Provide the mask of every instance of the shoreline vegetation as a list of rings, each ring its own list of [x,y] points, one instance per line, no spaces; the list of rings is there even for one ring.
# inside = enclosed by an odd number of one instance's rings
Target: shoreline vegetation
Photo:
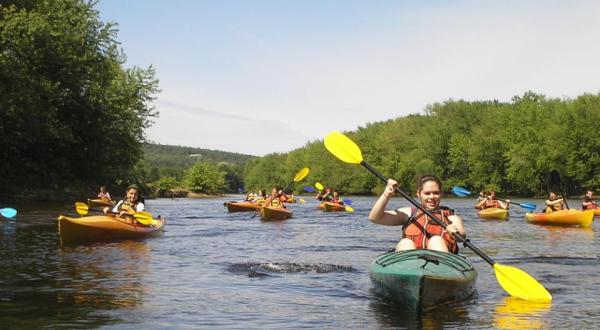
[[[321,140],[310,141],[305,146],[286,153],[275,153],[260,157],[206,149],[149,144],[145,132],[159,117],[159,113],[152,105],[160,91],[154,68],[125,67],[126,57],[119,42],[116,22],[101,22],[95,3],[78,0],[42,0],[34,1],[3,1],[0,7],[0,43],[4,48],[0,55],[0,131],[5,138],[0,139],[0,146],[5,156],[0,164],[0,197],[4,200],[57,200],[96,195],[99,186],[104,185],[117,197],[131,183],[139,184],[144,195],[174,191],[174,195],[183,196],[186,191],[203,196],[219,196],[223,194],[286,186],[290,177],[300,168],[309,167],[311,171],[307,183],[294,186],[296,191],[317,181],[334,188],[344,195],[377,195],[384,187],[367,173],[338,161],[326,151]],[[599,191],[600,185],[600,130],[593,129],[593,124],[600,121],[600,93],[588,93],[572,98],[551,98],[529,91],[506,102],[495,100],[450,100],[429,105],[422,112],[368,124],[346,134],[363,147],[366,160],[387,176],[396,179],[405,191],[415,191],[415,178],[431,172],[441,178],[448,196],[451,187],[457,185],[477,191],[494,189],[501,196],[546,196],[549,190],[579,196],[587,190]],[[552,186],[548,173],[558,171],[562,179],[562,187]]]

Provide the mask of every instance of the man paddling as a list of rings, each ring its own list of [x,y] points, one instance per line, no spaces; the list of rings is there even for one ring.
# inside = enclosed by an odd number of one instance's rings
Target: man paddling
[[[397,182],[392,179],[388,179],[386,188],[371,210],[368,218],[374,223],[391,226],[403,226],[403,237],[396,247],[396,251],[400,251],[416,249],[428,249],[446,252],[458,253],[458,245],[454,237],[451,233],[455,233],[466,238],[466,232],[463,226],[463,221],[459,216],[455,215],[453,210],[440,205],[442,194],[442,183],[436,176],[427,175],[419,178],[417,184],[417,196],[423,206],[438,219],[447,225],[445,230],[421,211],[414,207],[407,207],[386,211],[385,209],[390,199],[395,193]]]

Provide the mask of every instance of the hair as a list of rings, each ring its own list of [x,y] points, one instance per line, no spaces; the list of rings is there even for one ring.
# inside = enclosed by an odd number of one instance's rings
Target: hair
[[[424,175],[419,177],[417,181],[417,191],[421,191],[422,190],[425,183],[429,181],[433,181],[437,183],[441,191],[443,190],[442,187],[442,182],[437,176],[429,174],[428,175]]]

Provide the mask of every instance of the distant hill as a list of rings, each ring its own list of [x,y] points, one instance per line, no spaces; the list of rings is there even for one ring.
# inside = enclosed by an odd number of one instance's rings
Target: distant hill
[[[155,144],[143,144],[145,166],[150,168],[154,167],[159,168],[169,168],[176,171],[182,171],[190,167],[198,161],[205,161],[213,163],[219,163],[224,162],[233,165],[242,165],[249,160],[255,158],[255,156],[215,150],[178,146]]]

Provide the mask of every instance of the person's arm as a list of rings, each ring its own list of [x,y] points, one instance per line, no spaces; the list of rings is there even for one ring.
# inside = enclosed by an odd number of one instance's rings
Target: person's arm
[[[487,200],[487,198],[482,199],[478,204],[476,204],[474,208],[479,210],[483,209],[485,204]]]
[[[547,200],[546,201],[546,205],[550,206],[558,204],[563,202],[563,199],[561,198],[553,201]]]
[[[498,200],[498,201],[500,208],[505,210],[509,209],[510,201],[511,200],[506,200],[506,202],[505,202]]]
[[[143,212],[145,210],[145,206],[144,203],[140,202],[136,205],[136,212]]]
[[[449,219],[451,223],[446,227],[446,231],[450,233],[454,233],[458,234],[464,238],[466,237],[466,231],[463,224],[462,218],[456,215],[452,215],[447,218]]]
[[[405,224],[409,217],[410,208],[404,208],[399,210],[389,211],[384,211],[389,201],[394,194],[397,183],[395,180],[389,179],[386,188],[374,205],[369,214],[369,220],[374,223],[379,224],[392,226],[396,226]]]
[[[119,211],[119,209],[123,202],[123,200],[120,201],[116,204],[112,210],[113,213],[118,213]]]

